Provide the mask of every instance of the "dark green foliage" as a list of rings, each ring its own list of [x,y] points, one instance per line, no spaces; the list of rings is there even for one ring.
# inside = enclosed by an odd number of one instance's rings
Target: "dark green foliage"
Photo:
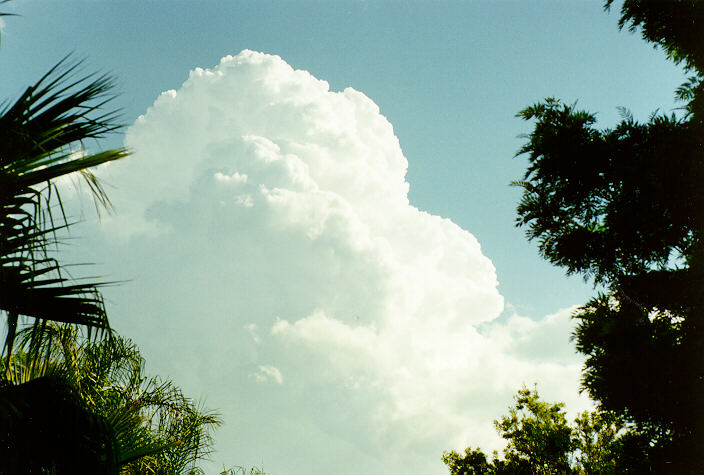
[[[628,467],[667,473],[698,473],[703,464],[691,454],[704,453],[704,267],[704,47],[704,3],[698,0],[659,2],[625,0],[619,26],[642,31],[643,38],[662,48],[672,60],[683,64],[692,75],[676,94],[685,103],[683,116],[654,114],[644,123],[637,122],[627,113],[614,129],[597,129],[594,115],[551,98],[523,110],[518,116],[536,123],[520,152],[530,163],[522,181],[514,183],[524,189],[518,209],[517,225],[525,227],[528,238],[537,241],[541,254],[552,263],[600,284],[605,291],[577,312],[578,325],[574,335],[578,350],[587,356],[582,385],[604,410],[627,422],[631,429],[621,445],[618,464],[630,459]]]
[[[127,156],[123,149],[92,153],[83,146],[86,139],[98,139],[117,129],[116,112],[103,112],[111,98],[112,78],[104,75],[79,75],[81,65],[64,58],[36,83],[26,89],[16,101],[0,104],[0,313],[7,318],[7,331],[0,368],[0,473],[141,473],[166,474],[197,471],[195,461],[208,454],[211,443],[209,430],[220,422],[216,417],[201,410],[172,383],[142,376],[142,358],[133,346],[111,334],[100,290],[101,282],[89,281],[76,282],[69,278],[66,266],[55,257],[64,231],[70,226],[62,205],[55,179],[75,173],[81,176],[93,194],[97,208],[109,208],[109,200],[89,168]],[[108,338],[98,342],[78,338],[76,328],[49,323],[78,324],[99,331]],[[33,323],[24,331],[17,351],[17,330],[25,318]]]
[[[15,473],[11,468],[31,458],[38,468],[51,469],[59,473],[181,474],[198,472],[196,463],[207,457],[212,447],[211,431],[220,424],[218,416],[201,409],[170,381],[146,377],[143,371],[144,361],[134,344],[115,335],[97,342],[81,337],[75,328],[50,324],[45,327],[43,338],[37,340],[31,327],[20,332],[19,345],[8,366],[0,365],[4,379],[0,388],[0,444],[0,473]]]
[[[521,111],[521,118],[536,121],[535,129],[519,152],[527,156],[529,165],[523,180],[514,183],[525,190],[518,208],[517,225],[527,227],[527,238],[538,240],[540,253],[553,264],[565,267],[569,273],[582,273],[601,283],[666,267],[674,259],[689,260],[701,246],[702,218],[704,199],[700,183],[704,182],[704,163],[699,159],[704,151],[698,128],[673,117],[654,116],[644,125],[627,116],[613,131],[594,128],[595,116],[551,99]]]
[[[64,59],[34,85],[29,87],[15,102],[0,109],[0,311],[8,317],[8,330],[4,351],[11,355],[18,319],[24,316],[34,318],[38,325],[47,320],[60,322],[81,324],[100,329],[108,329],[108,321],[98,289],[101,284],[96,282],[78,283],[69,281],[61,264],[50,252],[58,242],[57,233],[68,227],[56,186],[51,180],[76,172],[84,177],[98,203],[108,205],[107,198],[89,168],[128,155],[121,149],[89,154],[81,146],[82,141],[91,138],[99,138],[116,129],[115,114],[97,112],[111,97],[108,93],[113,84],[108,76],[74,78],[78,64],[70,65]]]
[[[704,44],[702,37],[701,26],[704,22],[704,3],[700,0],[672,0],[664,1],[642,0],[624,0],[619,21],[619,28],[627,27],[629,31],[634,32],[640,30],[643,39],[663,49],[674,62],[683,63],[689,69],[704,71]],[[606,9],[610,9],[614,0],[606,0]]]
[[[644,306],[623,296],[619,299],[618,293],[610,296],[603,295],[594,299],[575,315],[580,320],[575,333],[578,350],[587,355],[583,379],[584,385],[605,410],[613,411],[635,422],[645,442],[638,442],[642,446],[653,445],[653,450],[648,456],[653,469],[672,470],[672,463],[683,464],[681,469],[697,469],[699,462],[685,456],[701,449],[702,441],[704,386],[701,378],[702,370],[703,341],[692,328],[691,312],[676,312],[652,305]]]
[[[642,0],[624,0],[619,21],[619,28],[625,27],[631,32],[640,31],[643,39],[662,49],[674,63],[683,65],[687,71],[693,74],[676,92],[676,97],[688,103],[684,106],[692,117],[692,121],[700,124],[704,124],[704,83],[701,76],[704,71],[704,41],[702,37],[702,25],[704,21],[704,3],[700,0],[670,0],[664,1]],[[606,0],[606,10],[612,6],[614,0]]]
[[[563,473],[569,470],[568,455],[572,450],[571,429],[568,425],[563,408],[563,403],[547,403],[540,400],[537,390],[533,390],[523,387],[516,396],[516,406],[509,409],[509,414],[494,423],[498,431],[508,442],[508,446],[504,451],[506,465],[518,472],[533,473]]]
[[[574,463],[580,473],[588,475],[604,474],[637,473],[648,470],[641,457],[645,451],[641,446],[634,450],[631,446],[634,440],[634,433],[627,428],[622,418],[608,412],[583,412],[575,419],[572,434],[572,438],[575,449],[573,456]],[[638,456],[633,460],[628,459],[624,454],[627,449]]]
[[[116,424],[86,406],[78,389],[61,374],[45,373],[33,363],[16,367],[13,355],[18,326],[26,317],[33,322],[31,333],[34,344],[40,344],[49,322],[79,324],[102,331],[110,329],[99,289],[101,282],[75,282],[68,277],[65,266],[54,256],[63,232],[70,224],[64,212],[54,179],[74,173],[81,175],[92,192],[97,206],[108,206],[109,202],[98,182],[90,171],[90,167],[127,156],[123,149],[92,153],[83,148],[84,140],[100,138],[117,128],[115,112],[101,112],[111,97],[112,80],[109,76],[78,75],[80,63],[71,63],[65,58],[14,101],[0,104],[0,314],[7,319],[0,389],[0,473],[117,473],[120,463]],[[36,362],[40,360],[38,353],[21,357]]]
[[[442,460],[448,467],[451,475],[479,475],[492,472],[493,467],[493,463],[489,463],[485,454],[479,448],[475,449],[467,447],[463,455],[453,450],[453,451],[443,453]]]
[[[93,413],[86,408],[73,388],[60,377],[46,376],[15,386],[6,386],[0,390],[0,474],[36,473],[89,473],[118,474],[119,467],[111,429],[105,419]]]
[[[515,396],[516,404],[509,409],[509,413],[495,422],[496,430],[508,442],[501,459],[496,452],[490,462],[481,450],[468,447],[462,455],[455,451],[445,452],[442,458],[452,475],[495,474],[602,474],[639,473],[635,467],[645,468],[641,461],[628,459],[633,465],[623,464],[625,448],[629,447],[632,435],[620,418],[609,413],[597,412],[584,412],[577,417],[572,425],[567,422],[563,403],[550,403],[541,400],[537,391],[522,387]]]

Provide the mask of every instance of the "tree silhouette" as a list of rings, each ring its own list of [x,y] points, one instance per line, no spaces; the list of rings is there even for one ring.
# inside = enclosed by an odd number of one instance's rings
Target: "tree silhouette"
[[[621,8],[620,26],[642,31],[643,38],[663,48],[671,59],[682,64],[692,76],[676,92],[685,103],[681,116],[654,113],[645,124],[637,122],[624,110],[621,122],[613,129],[597,129],[595,115],[551,98],[520,111],[519,117],[536,122],[519,154],[527,157],[529,165],[523,179],[514,183],[524,189],[518,208],[517,226],[525,227],[528,239],[537,241],[540,253],[552,263],[600,284],[604,290],[577,312],[578,325],[574,335],[578,350],[587,356],[582,384],[601,407],[635,423],[639,433],[648,443],[632,445],[653,470],[671,472],[696,471],[701,464],[689,455],[704,452],[704,411],[700,410],[704,395],[704,213],[704,137],[703,90],[704,42],[700,37],[704,10],[702,1],[653,2],[626,0]]]

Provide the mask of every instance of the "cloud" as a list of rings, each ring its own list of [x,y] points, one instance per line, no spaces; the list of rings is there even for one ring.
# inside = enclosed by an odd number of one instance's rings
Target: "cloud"
[[[257,372],[250,374],[250,376],[256,381],[260,383],[264,383],[272,381],[279,385],[283,384],[283,377],[280,370],[276,367],[265,365],[260,365]]]
[[[520,383],[537,381],[548,398],[566,400],[573,409],[586,406],[576,392],[581,361],[573,355],[568,340],[569,308],[539,321],[506,314],[494,267],[472,235],[449,220],[423,212],[408,203],[407,163],[392,127],[372,100],[352,88],[333,93],[326,82],[292,68],[279,57],[245,50],[237,56],[226,56],[214,69],[194,69],[180,89],[165,92],[127,131],[125,145],[135,152],[131,159],[102,168],[100,176],[115,188],[110,195],[119,213],[103,222],[98,242],[107,265],[134,281],[109,291],[113,324],[138,342],[153,367],[221,411],[226,424],[219,432],[216,459],[230,465],[265,462],[271,473],[445,473],[439,458],[442,450],[471,444],[499,448],[491,421],[505,411]]]

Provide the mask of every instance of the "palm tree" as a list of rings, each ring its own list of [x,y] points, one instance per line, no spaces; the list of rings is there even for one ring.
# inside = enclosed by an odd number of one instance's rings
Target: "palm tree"
[[[18,333],[18,346],[5,370],[15,390],[41,382],[38,386],[64,396],[53,412],[45,411],[46,404],[36,404],[41,410],[31,409],[16,425],[18,430],[8,441],[0,434],[0,473],[14,473],[18,462],[26,472],[28,464],[37,471],[51,469],[59,473],[75,473],[80,472],[134,474],[185,474],[200,473],[196,463],[209,455],[212,444],[211,431],[220,424],[219,416],[198,406],[170,381],[145,376],[143,370],[144,360],[133,343],[116,335],[97,341],[83,337],[77,327],[64,324],[49,323],[44,328],[44,337],[37,339],[31,326]],[[15,400],[21,407],[29,391],[20,390]],[[12,456],[12,452],[33,453],[30,461]],[[42,427],[55,429],[36,435],[36,418]],[[71,431],[63,426],[70,423]]]
[[[100,184],[90,171],[91,167],[127,156],[123,148],[94,153],[88,151],[84,144],[90,139],[98,139],[118,128],[116,111],[103,112],[104,106],[114,97],[110,93],[114,81],[109,76],[92,74],[79,76],[81,64],[66,57],[60,61],[33,85],[27,88],[16,101],[0,103],[0,317],[6,318],[6,337],[0,354],[4,363],[0,377],[0,473],[61,473],[60,467],[70,467],[65,473],[117,473],[119,454],[111,421],[86,409],[71,382],[51,374],[29,379],[38,371],[25,371],[26,379],[11,375],[13,352],[18,326],[24,320],[32,321],[31,333],[38,348],[48,321],[79,324],[109,335],[109,325],[99,288],[100,282],[77,282],[69,279],[66,268],[53,256],[59,243],[59,233],[71,225],[63,209],[55,179],[74,173],[80,174],[91,190],[97,207],[109,208],[110,204]],[[27,356],[35,368],[40,359],[36,353]]]
[[[72,281],[67,277],[66,270],[52,254],[58,242],[57,233],[71,225],[65,215],[54,179],[73,173],[79,173],[90,188],[97,206],[109,207],[109,201],[101,186],[89,169],[97,165],[128,156],[124,148],[94,153],[87,152],[83,145],[87,140],[100,138],[117,129],[115,112],[102,113],[102,107],[113,98],[108,94],[114,82],[108,75],[91,75],[75,78],[80,64],[64,58],[35,84],[31,86],[13,103],[0,108],[0,310],[7,317],[7,332],[3,352],[8,359],[11,355],[19,319],[30,316],[38,329],[47,321],[81,324],[101,331],[110,328],[98,288],[102,283]]]
[[[218,417],[197,407],[170,382],[145,378],[141,371],[143,361],[135,347],[111,333],[100,290],[101,282],[71,280],[64,265],[55,257],[62,233],[72,224],[66,216],[55,179],[78,173],[89,187],[98,209],[110,209],[110,202],[90,168],[129,155],[123,148],[92,153],[85,146],[89,139],[99,139],[119,128],[115,111],[104,112],[104,108],[112,99],[113,78],[99,74],[80,75],[81,64],[66,57],[12,102],[0,103],[0,317],[6,317],[6,334],[0,357],[0,473],[166,473],[197,472],[195,462],[207,455],[211,442],[209,430],[219,424]],[[79,339],[76,324],[87,328],[87,338]],[[107,338],[95,342],[91,329]],[[18,330],[26,320],[28,326]]]

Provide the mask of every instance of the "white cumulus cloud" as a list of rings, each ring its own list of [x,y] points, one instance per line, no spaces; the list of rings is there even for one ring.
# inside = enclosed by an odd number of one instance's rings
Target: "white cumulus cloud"
[[[227,465],[265,462],[271,473],[443,473],[441,450],[472,444],[496,449],[498,443],[491,421],[505,411],[520,383],[537,381],[547,396],[581,408],[576,392],[580,363],[568,345],[569,309],[536,322],[516,315],[499,318],[504,308],[494,267],[472,235],[449,220],[414,208],[408,201],[407,162],[392,127],[372,100],[350,87],[339,93],[307,72],[295,70],[279,57],[247,51],[226,57],[213,69],[194,69],[180,89],[164,92],[126,133],[126,144],[135,155],[100,172],[115,189],[110,194],[119,214],[103,222],[103,241],[117,271],[134,280],[111,292],[113,324],[139,342],[150,364],[223,413],[226,425],[217,433],[217,459]]]
[[[272,366],[266,365],[260,365],[257,372],[251,374],[250,376],[256,381],[260,383],[264,383],[270,381],[272,381],[280,385],[283,384],[283,376],[278,368]]]

